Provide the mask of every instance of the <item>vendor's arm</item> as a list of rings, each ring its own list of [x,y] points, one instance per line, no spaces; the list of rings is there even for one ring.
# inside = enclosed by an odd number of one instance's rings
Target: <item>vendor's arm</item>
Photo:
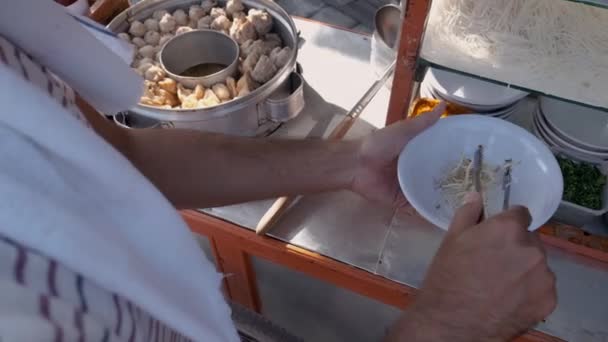
[[[396,177],[396,159],[403,146],[415,135],[434,123],[438,117],[436,113],[424,115],[408,122],[403,122],[377,132],[362,140],[346,142],[329,142],[321,140],[309,140],[303,141],[236,137],[185,130],[125,130],[109,122],[81,101],[80,106],[99,134],[119,150],[179,208],[199,208],[224,205],[285,195],[305,194],[343,189],[352,189],[374,200],[393,202],[402,200]],[[436,112],[441,113],[441,107]]]

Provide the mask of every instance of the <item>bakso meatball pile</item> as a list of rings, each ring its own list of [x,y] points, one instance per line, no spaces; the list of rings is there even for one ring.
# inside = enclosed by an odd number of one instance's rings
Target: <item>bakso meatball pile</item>
[[[289,62],[293,51],[284,45],[280,36],[272,32],[273,26],[273,18],[267,11],[254,8],[247,10],[241,0],[228,0],[225,7],[220,7],[215,0],[204,0],[198,5],[193,5],[188,8],[178,9],[171,12],[164,10],[155,11],[151,17],[142,21],[138,20],[132,21],[127,31],[117,35],[122,39],[134,45],[138,52],[132,67],[138,73],[145,79],[145,90],[141,100],[142,104],[169,109],[173,108],[192,109],[208,107],[218,105],[246,95],[273,78],[276,73]],[[158,56],[161,49],[171,38],[195,30],[206,30],[208,29],[222,32],[233,38],[240,45],[240,52],[238,74],[208,88],[198,85],[192,90],[170,78],[160,65]]]

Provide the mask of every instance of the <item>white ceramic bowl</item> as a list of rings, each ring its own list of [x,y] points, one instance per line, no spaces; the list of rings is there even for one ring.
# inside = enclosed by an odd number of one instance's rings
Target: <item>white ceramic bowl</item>
[[[588,149],[582,148],[574,144],[567,141],[549,126],[547,122],[545,117],[542,112],[537,112],[537,114],[534,119],[535,119],[537,127],[546,142],[549,142],[566,150],[567,151],[572,151],[587,157],[608,160],[608,152],[598,152]]]
[[[561,201],[563,189],[563,179],[558,163],[548,147],[525,129],[503,120],[480,115],[459,115],[445,118],[409,142],[400,155],[398,165],[398,176],[401,188],[409,202],[424,218],[442,229],[447,229],[455,210],[446,205],[437,184],[445,177],[445,171],[456,164],[463,154],[471,159],[479,144],[484,145],[484,161],[491,165],[501,166],[506,159],[512,159],[515,164],[512,172],[511,205],[523,205],[529,209],[533,219],[529,229],[535,230],[548,221],[556,211]],[[502,205],[502,190],[499,196],[488,196],[488,202],[498,202]]]
[[[546,126],[571,144],[585,150],[608,153],[608,113],[603,111],[598,110],[562,101],[547,97],[540,97],[539,102]]]
[[[514,103],[526,97],[528,93],[496,84],[455,73],[437,69],[429,68],[426,75],[425,80],[437,93],[451,102],[459,103],[467,107],[475,108],[475,110],[490,111],[504,107]]]

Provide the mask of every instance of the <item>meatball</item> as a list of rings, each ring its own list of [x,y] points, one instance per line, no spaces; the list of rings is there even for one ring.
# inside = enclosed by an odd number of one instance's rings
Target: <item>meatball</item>
[[[156,10],[158,11],[154,11],[152,18],[160,21],[164,15],[169,14],[168,11],[164,10]]]
[[[185,13],[185,11],[181,9],[177,9],[173,14],[173,18],[175,19],[177,25],[180,26],[184,26],[188,25],[189,20],[189,16]]]
[[[154,59],[155,56],[158,50],[154,46],[148,45],[146,45],[139,49],[139,55],[145,58],[148,57],[146,58]]]
[[[199,6],[194,5],[189,8],[189,16],[190,20],[197,21],[201,18],[205,16],[206,14],[205,10]]]
[[[159,21],[155,19],[151,18],[149,18],[144,21],[145,28],[146,26],[147,31],[159,31]]]
[[[145,43],[149,45],[155,46],[158,45],[161,37],[160,33],[156,31],[149,31],[145,33],[144,39]]]
[[[210,12],[210,16],[214,18],[214,19],[220,16],[227,16],[227,14],[223,8],[217,7],[213,7]]]
[[[255,67],[251,73],[251,77],[257,82],[264,83],[270,80],[275,75],[277,71],[276,67],[267,55],[262,55],[256,64]]]
[[[241,0],[228,0],[225,9],[226,13],[231,16],[238,12],[242,12],[245,8],[242,3]]]
[[[137,37],[142,37],[144,36],[146,31],[146,27],[142,22],[138,21],[135,21],[131,23],[129,30],[129,32],[132,36]]]
[[[230,28],[230,36],[238,42],[236,43],[242,44],[249,40],[253,40],[257,39],[257,35],[255,27],[247,18],[243,18],[235,20]]]
[[[172,32],[176,28],[177,24],[175,20],[171,15],[167,13],[160,19],[159,23],[159,27],[161,32],[166,33]]]
[[[145,40],[140,37],[134,37],[132,40],[132,44],[139,48],[140,48],[146,45],[146,44]]]
[[[200,29],[208,29],[211,27],[211,23],[212,23],[214,19],[210,16],[206,16],[202,18],[197,22],[197,28]]]
[[[230,29],[232,25],[231,21],[225,16],[221,15],[223,16],[216,17],[211,24],[211,29],[225,32],[227,33]]]
[[[281,49],[280,47],[275,47],[270,54],[270,58],[274,65],[279,69],[286,65],[288,62],[291,56],[291,50],[289,47],[285,47]]]
[[[204,13],[210,13],[213,8],[217,5],[217,2],[212,0],[203,0],[201,4],[201,8],[206,12]]]
[[[264,10],[250,9],[248,13],[248,18],[253,24],[256,30],[259,35],[264,35],[270,32],[273,24],[271,15]]]

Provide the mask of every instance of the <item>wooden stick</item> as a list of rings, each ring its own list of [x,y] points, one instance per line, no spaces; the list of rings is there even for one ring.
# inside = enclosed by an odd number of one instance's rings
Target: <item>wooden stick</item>
[[[260,220],[256,228],[256,234],[260,235],[264,235],[268,230],[276,224],[281,216],[281,214],[287,210],[287,208],[299,198],[298,196],[294,196],[290,197],[281,197],[277,199]]]
[[[300,196],[279,197],[260,220],[256,228],[256,234],[263,235],[278,222],[281,216]],[[356,121],[356,117],[346,116],[331,133],[329,140],[339,140],[343,138]]]
[[[394,70],[396,62],[393,62],[384,72],[381,78],[375,81],[372,85],[350,111],[334,129],[327,140],[341,140],[348,132],[366,107],[386,81],[392,74]],[[270,208],[261,219],[256,227],[256,234],[261,235],[265,234],[279,219],[282,214],[300,197],[292,196],[290,197],[282,197],[276,200]]]

